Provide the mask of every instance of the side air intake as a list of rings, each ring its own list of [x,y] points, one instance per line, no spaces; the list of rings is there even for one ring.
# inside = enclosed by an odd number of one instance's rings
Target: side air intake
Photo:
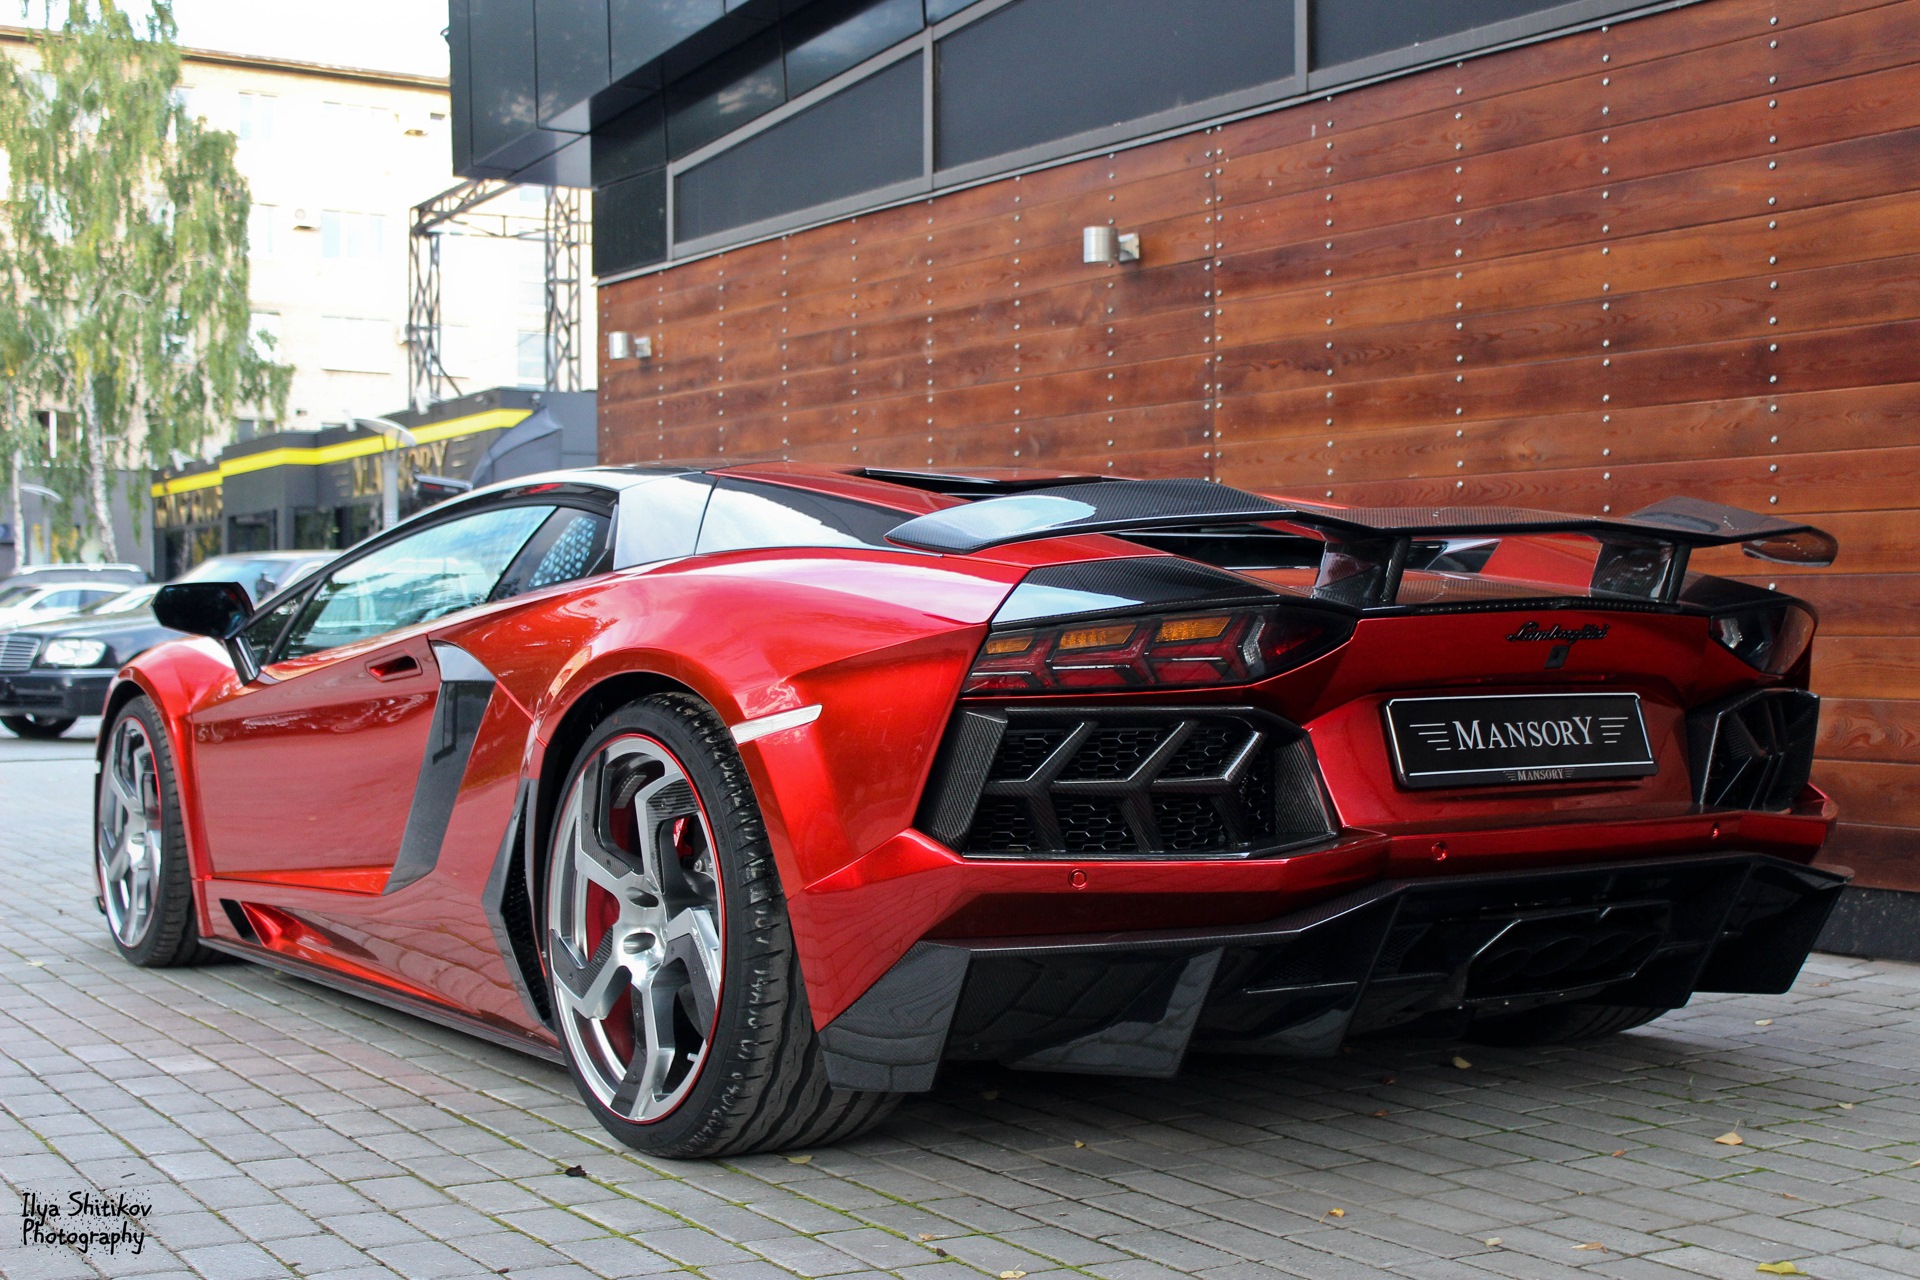
[[[1207,858],[1256,856],[1329,839],[1335,830],[1308,740],[1298,728],[1260,712],[1239,708],[1116,709],[1064,708],[963,708],[951,726],[920,816],[920,828],[967,856],[989,858]]]
[[[1757,810],[1780,810],[1790,807],[1809,780],[1813,761],[1820,699],[1810,692],[1793,689],[1771,689],[1747,693],[1693,712],[1689,718],[1689,736],[1697,802],[1706,807]]]

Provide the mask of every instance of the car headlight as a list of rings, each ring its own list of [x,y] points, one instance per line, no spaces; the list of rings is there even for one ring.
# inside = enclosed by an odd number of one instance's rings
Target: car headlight
[[[108,653],[108,646],[102,641],[85,639],[55,639],[47,645],[40,658],[40,665],[55,667],[78,668],[99,665]]]

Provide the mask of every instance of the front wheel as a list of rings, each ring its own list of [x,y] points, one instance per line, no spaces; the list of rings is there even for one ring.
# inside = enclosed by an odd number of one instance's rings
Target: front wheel
[[[39,740],[51,740],[60,738],[75,722],[74,718],[30,714],[0,716],[0,724],[22,739]]]
[[[204,957],[195,918],[192,887],[171,750],[156,706],[144,695],[128,702],[109,725],[97,785],[95,813],[95,876],[112,939],[125,960],[142,967],[169,967],[195,963]]]
[[[559,1034],[580,1093],[605,1128],[632,1147],[657,1156],[703,1157],[839,1142],[883,1119],[898,1095],[835,1089],[828,1083],[793,947],[783,892],[752,789],[726,729],[703,703],[686,695],[657,695],[609,715],[584,745],[572,767],[553,829],[543,911],[546,952]]]

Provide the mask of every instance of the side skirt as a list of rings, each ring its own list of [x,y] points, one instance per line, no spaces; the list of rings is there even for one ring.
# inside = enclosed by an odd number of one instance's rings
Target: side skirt
[[[202,938],[202,946],[388,1007],[393,1008],[563,1067],[566,1061],[560,1049],[530,1036],[521,1036],[452,1009],[269,951],[263,947],[224,939]]]

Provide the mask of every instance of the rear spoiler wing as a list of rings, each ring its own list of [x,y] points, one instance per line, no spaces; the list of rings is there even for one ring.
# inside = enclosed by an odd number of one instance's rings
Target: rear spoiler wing
[[[1196,478],[1072,484],[982,500],[907,520],[887,534],[892,543],[925,551],[964,555],[1022,541],[1094,533],[1118,534],[1248,523],[1280,522],[1311,530],[1327,539],[1316,594],[1361,606],[1392,604],[1414,538],[1514,535],[1579,534],[1591,536],[1604,545],[1592,585],[1607,593],[1664,602],[1677,598],[1693,548],[1739,545],[1747,555],[1776,563],[1817,567],[1831,564],[1837,555],[1837,540],[1816,527],[1691,498],[1668,498],[1625,517],[1596,517],[1509,507],[1345,507],[1272,499]]]

